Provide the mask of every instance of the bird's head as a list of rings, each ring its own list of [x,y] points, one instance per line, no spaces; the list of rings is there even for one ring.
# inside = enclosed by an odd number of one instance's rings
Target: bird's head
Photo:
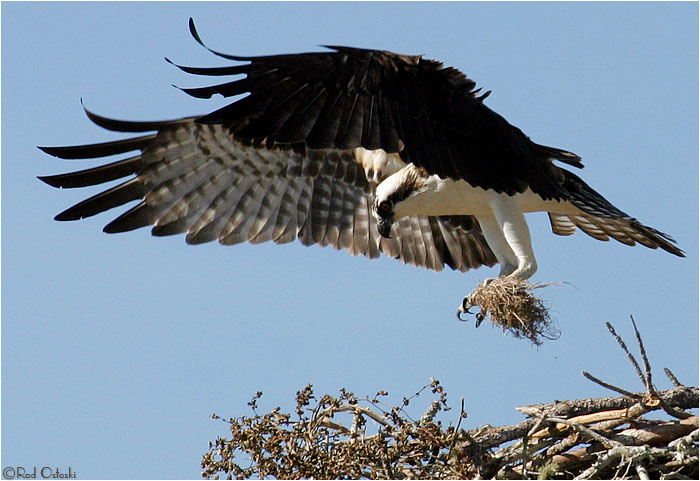
[[[378,231],[384,238],[390,238],[390,233],[393,223],[402,217],[420,213],[420,202],[414,202],[424,191],[428,174],[424,169],[415,167],[412,163],[387,178],[377,186],[372,211],[378,223]]]

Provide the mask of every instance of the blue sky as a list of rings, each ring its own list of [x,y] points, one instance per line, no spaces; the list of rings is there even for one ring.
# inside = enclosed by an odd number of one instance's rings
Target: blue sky
[[[2,3],[2,465],[71,468],[82,478],[198,478],[207,442],[227,433],[224,424],[207,418],[212,412],[228,417],[250,414],[246,403],[257,390],[263,391],[260,409],[292,409],[295,391],[312,382],[318,394],[337,393],[342,386],[362,396],[385,389],[396,404],[435,377],[444,385],[455,409],[464,396],[468,413],[464,428],[521,421],[513,406],[611,394],[581,377],[582,369],[634,391],[643,387],[602,323],[611,321],[633,346],[629,316],[633,314],[643,334],[660,389],[670,387],[661,370],[667,366],[689,385],[698,380],[698,7],[696,3],[510,3],[249,4],[179,3]],[[92,125],[83,114],[79,101],[100,115],[133,120],[159,120],[210,112],[225,102],[192,99],[171,86],[204,86],[206,79],[191,78],[164,62],[163,56],[185,65],[211,66],[225,63],[196,44],[186,29],[190,15],[211,48],[241,55],[309,51],[324,43],[368,47],[431,57],[461,69],[492,94],[486,103],[537,142],[570,150],[582,156],[587,168],[578,174],[617,206],[647,224],[673,235],[689,256],[682,260],[660,251],[600,242],[580,233],[570,237],[553,236],[545,213],[528,216],[540,268],[533,281],[566,283],[543,292],[563,335],[537,349],[485,323],[478,330],[453,318],[459,301],[483,278],[496,275],[496,270],[433,273],[385,259],[370,262],[328,249],[292,245],[186,246],[183,237],[152,238],[147,229],[112,236],[100,231],[118,212],[71,223],[53,222],[53,216],[93,192],[51,189],[35,177],[87,167],[87,163],[61,161],[43,154],[34,146],[90,143],[123,138]],[[413,403],[416,416],[430,403],[425,395]],[[456,423],[456,409],[441,418]]]

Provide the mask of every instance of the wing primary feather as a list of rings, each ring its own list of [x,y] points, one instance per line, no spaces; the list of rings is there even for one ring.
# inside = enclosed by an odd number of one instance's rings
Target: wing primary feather
[[[140,203],[140,204],[121,215],[104,227],[103,231],[106,233],[119,233],[133,230],[153,224],[157,215],[157,209],[144,203]]]
[[[189,30],[194,39],[203,47],[216,56],[230,60],[239,61],[259,61],[283,59],[287,58],[293,61],[299,55],[297,54],[262,56],[240,56],[222,53],[209,48],[202,40],[195,26],[194,20],[190,17],[189,22]],[[327,55],[330,53],[321,53]]]
[[[165,61],[182,71],[190,74],[206,76],[222,76],[242,74],[246,73],[250,65],[240,65],[220,67],[190,67],[174,63],[173,61],[166,57],[165,56]]]
[[[160,225],[156,225],[151,229],[151,234],[158,237],[169,236],[184,233],[188,231],[191,223],[191,219],[185,216],[168,223]]]
[[[238,87],[237,82],[227,82],[225,83],[205,87],[187,88],[175,87],[183,92],[195,98],[202,99],[208,99],[212,97],[216,94],[220,94],[225,97],[230,97],[239,93],[237,87]],[[241,80],[245,81],[246,79]]]
[[[290,80],[286,77],[279,79],[274,78],[270,79],[262,79],[258,82],[254,82],[248,77],[237,80],[205,87],[187,88],[175,87],[189,95],[196,98],[205,99],[211,98],[214,94],[219,94],[225,97],[230,97],[250,92],[254,84],[256,97],[260,98],[260,94],[269,91],[274,91],[272,97],[278,94],[279,87]],[[259,112],[249,111],[248,115],[258,114]],[[269,99],[269,103],[272,103],[272,99]]]
[[[121,178],[136,173],[141,163],[141,156],[137,156],[94,168],[68,173],[49,176],[41,176],[37,178],[54,187],[65,188],[71,188],[82,187],[100,184]]]
[[[134,200],[141,199],[147,191],[137,177],[131,180],[89,198],[67,209],[56,216],[55,220],[61,221],[76,220],[92,216]]]
[[[196,29],[195,24],[193,18],[189,17],[189,29],[192,36],[199,44],[213,54],[226,59],[233,60],[244,61],[248,61],[254,59],[254,57],[244,57],[231,55],[218,52],[208,47],[202,40]]]
[[[132,133],[141,132],[153,131],[178,125],[190,123],[192,119],[186,118],[164,121],[129,121],[113,119],[101,116],[90,111],[84,107],[84,111],[90,120],[97,125],[111,131]]]
[[[42,151],[52,156],[68,160],[85,159],[104,157],[136,150],[142,150],[152,142],[156,136],[152,135],[103,143],[61,147],[37,147]]]

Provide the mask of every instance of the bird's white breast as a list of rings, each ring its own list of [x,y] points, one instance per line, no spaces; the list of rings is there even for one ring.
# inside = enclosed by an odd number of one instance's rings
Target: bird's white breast
[[[495,205],[504,201],[515,203],[517,208],[522,212],[528,212],[547,211],[561,213],[570,213],[574,208],[569,203],[550,200],[546,201],[528,188],[525,192],[511,195],[473,186],[462,180],[443,179],[436,175],[431,175],[427,180],[426,185],[421,194],[409,198],[399,206],[398,216],[414,214],[433,215],[490,215]]]

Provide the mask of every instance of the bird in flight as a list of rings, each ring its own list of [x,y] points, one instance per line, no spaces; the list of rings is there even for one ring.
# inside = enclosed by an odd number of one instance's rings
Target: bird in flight
[[[44,152],[63,159],[95,159],[134,151],[135,155],[90,169],[39,178],[51,186],[65,188],[92,186],[126,177],[125,181],[71,207],[55,217],[61,221],[82,219],[137,200],[137,204],[104,227],[111,234],[151,225],[154,236],[186,234],[186,243],[197,244],[217,240],[222,244],[301,241],[305,245],[319,244],[374,258],[384,255],[440,272],[446,266],[461,271],[500,264],[500,275],[527,279],[538,269],[524,213],[544,211],[548,214],[553,234],[570,236],[578,228],[594,238],[662,249],[677,256],[685,256],[670,236],[645,225],[614,206],[571,171],[557,164],[583,168],[578,154],[538,144],[485,105],[486,96],[463,72],[433,60],[383,51],[333,46],[324,52],[244,57],[220,53],[205,46],[190,19],[190,32],[209,51],[236,64],[210,68],[175,66],[192,75],[237,77],[211,86],[181,89],[196,98],[239,97],[230,104],[207,115],[170,121],[136,122],[108,119],[85,110],[95,124],[112,131],[139,133],[135,138],[97,144],[63,147],[40,147]]]

